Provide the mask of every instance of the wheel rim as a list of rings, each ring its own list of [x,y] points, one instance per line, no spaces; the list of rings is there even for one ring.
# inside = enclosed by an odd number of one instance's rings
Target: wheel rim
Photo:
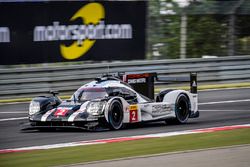
[[[120,103],[113,103],[111,110],[110,115],[109,121],[113,129],[119,129],[122,125],[122,121],[123,117],[122,113],[121,109],[122,110],[120,105],[118,104]]]
[[[178,120],[181,122],[185,122],[188,118],[189,114],[188,106],[187,102],[183,99],[180,99],[178,102],[178,103],[176,107]]]
[[[114,122],[115,123],[120,123],[121,116],[120,111],[119,105],[118,107],[117,105],[113,107],[112,112],[112,119]]]

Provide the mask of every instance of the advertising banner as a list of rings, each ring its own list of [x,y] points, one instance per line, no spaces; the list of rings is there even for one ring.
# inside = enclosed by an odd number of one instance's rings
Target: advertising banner
[[[49,1],[45,2],[5,2],[0,3],[0,47],[1,65],[61,62],[90,60],[97,61],[105,60],[109,61],[116,60],[123,60],[144,59],[145,55],[145,35],[146,13],[146,1],[84,1]]]

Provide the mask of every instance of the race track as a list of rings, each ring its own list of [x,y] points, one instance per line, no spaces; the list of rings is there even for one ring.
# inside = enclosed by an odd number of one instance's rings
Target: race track
[[[61,143],[79,141],[117,137],[129,136],[147,134],[166,132],[204,128],[229,125],[246,124],[250,123],[250,88],[243,88],[241,89],[233,89],[217,90],[203,91],[199,92],[199,102],[200,118],[194,119],[190,119],[188,123],[184,125],[167,125],[163,122],[157,122],[148,124],[132,126],[122,130],[116,131],[91,132],[85,131],[53,131],[49,132],[29,131],[24,132],[20,130],[20,123],[27,121],[26,119],[28,111],[28,103],[10,104],[0,104],[0,149],[19,148],[17,147],[34,146]]]

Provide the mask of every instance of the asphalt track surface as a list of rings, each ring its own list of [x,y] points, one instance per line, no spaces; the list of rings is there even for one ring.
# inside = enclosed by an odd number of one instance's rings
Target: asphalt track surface
[[[20,130],[20,124],[27,121],[26,119],[28,111],[28,104],[26,103],[0,105],[0,149],[6,149],[30,146],[35,146],[60,143],[82,141],[88,140],[103,139],[115,137],[121,137],[137,135],[149,134],[178,131],[212,127],[242,124],[246,124],[250,123],[250,88],[242,88],[240,89],[231,89],[217,90],[203,91],[199,92],[199,103],[200,117],[195,119],[190,119],[188,123],[183,125],[166,125],[165,122],[157,122],[145,124],[137,124],[118,131],[104,131],[100,132],[78,131],[51,131],[47,132],[33,131],[26,131],[24,132]]]

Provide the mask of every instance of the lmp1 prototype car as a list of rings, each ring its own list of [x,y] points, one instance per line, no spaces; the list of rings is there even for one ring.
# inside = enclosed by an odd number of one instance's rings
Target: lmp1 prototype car
[[[154,100],[154,82],[155,78],[159,81],[156,73],[145,73],[141,74],[129,74],[121,76],[116,76],[108,75],[97,78],[93,81],[82,86],[75,92],[69,100],[63,101],[57,96],[55,92],[52,92],[53,96],[48,97],[44,96],[36,97],[31,101],[29,109],[29,128],[25,129],[54,128],[70,128],[94,129],[98,127],[103,127],[115,130],[121,129],[124,125],[141,122],[154,121],[160,121],[165,120],[166,122],[174,120],[177,123],[186,123],[189,118],[194,118],[199,116],[197,94],[197,83],[196,74],[191,73],[190,78],[191,91],[190,92],[183,90],[164,90],[159,93]]]

